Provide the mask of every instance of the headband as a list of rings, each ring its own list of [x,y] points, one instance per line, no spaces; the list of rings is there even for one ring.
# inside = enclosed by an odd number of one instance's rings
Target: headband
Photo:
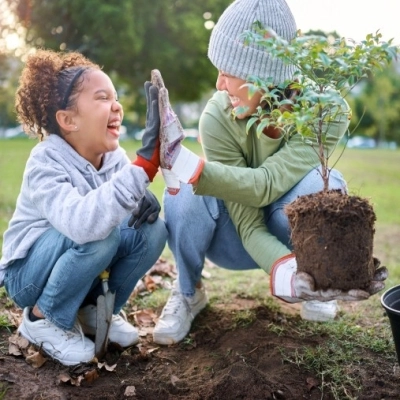
[[[66,109],[66,108],[68,104],[69,97],[71,96],[72,91],[75,84],[79,78],[83,73],[86,69],[84,68],[80,68],[70,82],[69,86],[68,86],[66,91],[61,105],[61,109]]]

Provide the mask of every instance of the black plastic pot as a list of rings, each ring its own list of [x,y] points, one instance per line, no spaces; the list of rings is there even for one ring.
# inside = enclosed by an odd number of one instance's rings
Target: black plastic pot
[[[381,297],[381,303],[385,310],[389,318],[396,351],[399,364],[400,364],[400,284],[387,290]]]

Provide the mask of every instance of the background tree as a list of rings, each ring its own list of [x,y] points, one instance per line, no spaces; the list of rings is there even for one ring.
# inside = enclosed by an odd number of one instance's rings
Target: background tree
[[[210,32],[205,26],[206,21],[212,26],[231,0],[204,0],[200,1],[186,0],[67,0],[48,1],[34,0],[6,0],[17,15],[18,20],[26,29],[26,42],[33,47],[44,47],[56,50],[76,50],[103,66],[108,73],[115,71],[121,81],[125,81],[134,93],[140,92],[144,82],[150,78],[150,70],[156,68],[160,70],[169,88],[172,100],[195,101],[215,83],[216,71],[207,58],[207,48]]]
[[[22,67],[22,63],[18,58],[10,56],[0,52],[0,127],[11,127],[16,125],[16,116],[14,106],[14,100],[16,88],[17,88],[19,75]]]
[[[367,136],[374,138],[378,144],[383,141],[394,141],[400,144],[400,128],[399,124],[400,120],[400,76],[398,70],[398,64],[393,63],[372,78],[371,76],[363,82],[362,89],[354,98],[353,113],[358,121],[357,131]]]

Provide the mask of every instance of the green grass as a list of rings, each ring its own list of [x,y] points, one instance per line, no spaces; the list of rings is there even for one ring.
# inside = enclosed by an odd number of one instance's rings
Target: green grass
[[[392,270],[388,283],[397,282],[400,278],[400,255],[396,252],[399,239],[400,215],[397,211],[400,200],[400,151],[382,150],[346,149],[336,166],[344,175],[348,183],[350,193],[369,198],[373,204],[377,216],[375,253]],[[2,172],[0,176],[0,246],[2,242],[2,234],[5,230],[14,210],[15,204],[20,188],[24,167],[30,151],[37,142],[26,138],[0,141],[0,167]],[[234,272],[228,271],[229,280],[224,283],[224,290],[226,294],[242,291],[253,296],[262,298],[266,288],[259,285],[259,278],[265,275],[260,271],[253,271],[249,273]],[[160,172],[151,184],[150,188],[162,202],[164,183]],[[128,153],[129,157],[133,159],[140,142],[132,140],[128,140],[121,143]],[[185,145],[198,154],[202,153],[200,144],[195,141],[186,140]],[[250,280],[245,278],[246,284],[240,284],[243,279],[243,275],[250,276]],[[216,294],[215,302],[222,298]],[[170,253],[166,256],[170,257]]]
[[[314,372],[319,376],[322,390],[331,392],[335,398],[353,398],[347,394],[357,392],[359,383],[357,363],[369,363],[368,359],[361,360],[357,350],[361,348],[367,349],[395,362],[394,349],[389,323],[380,304],[380,296],[376,295],[364,302],[360,302],[353,312],[341,312],[339,319],[333,323],[322,324],[306,322],[296,319],[289,326],[271,323],[269,330],[279,335],[297,335],[304,338],[315,335],[329,339],[318,347],[305,347],[289,353],[287,349],[281,349],[283,360]],[[376,150],[346,149],[335,167],[342,172],[348,183],[350,193],[369,198],[374,206],[377,217],[375,241],[375,253],[391,272],[386,284],[387,289],[400,282],[400,254],[397,250],[400,240],[400,214],[397,209],[400,201],[400,151],[384,150]],[[248,271],[228,271],[218,268],[206,268],[213,278],[206,280],[210,301],[210,307],[226,303],[236,296],[242,299],[250,299],[263,306],[275,311],[281,306],[269,294],[268,276],[262,270]],[[0,228],[1,237],[12,215],[20,188],[24,167],[30,151],[37,142],[26,139],[16,139],[0,141]],[[135,305],[141,308],[160,308],[165,302],[169,293],[167,290],[158,290],[150,295],[134,298]],[[234,312],[231,329],[250,326],[255,318],[254,311],[245,309]],[[157,175],[150,187],[162,203],[164,185],[161,174]],[[128,140],[121,143],[132,160],[140,142]],[[195,141],[185,141],[185,145],[201,155],[201,146]],[[166,248],[163,256],[172,261],[171,252]],[[7,326],[7,321],[0,320],[0,325]]]
[[[356,393],[361,389],[362,378],[359,365],[367,366],[373,370],[376,366],[375,361],[367,356],[365,350],[378,354],[381,359],[385,358],[392,363],[396,363],[395,353],[388,329],[374,328],[369,329],[343,321],[320,324],[301,321],[296,323],[295,330],[292,334],[307,337],[325,337],[329,339],[316,346],[305,346],[290,352],[285,348],[280,349],[283,361],[294,364],[299,368],[316,374],[320,381],[319,385],[322,393],[331,393],[335,399],[357,399]],[[290,335],[290,327],[286,333]]]

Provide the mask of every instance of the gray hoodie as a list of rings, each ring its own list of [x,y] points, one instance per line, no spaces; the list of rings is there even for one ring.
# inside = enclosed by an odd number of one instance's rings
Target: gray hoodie
[[[82,157],[61,137],[53,134],[34,147],[26,164],[21,188],[14,213],[4,234],[2,257],[0,261],[0,285],[3,281],[5,268],[16,259],[24,258],[33,244],[46,230],[53,228],[75,242],[81,244],[106,238],[116,226],[118,226],[137,205],[138,200],[143,196],[149,183],[148,177],[142,168],[132,165],[124,150],[119,148],[104,155],[103,164],[100,170],[96,170],[87,160]]]

